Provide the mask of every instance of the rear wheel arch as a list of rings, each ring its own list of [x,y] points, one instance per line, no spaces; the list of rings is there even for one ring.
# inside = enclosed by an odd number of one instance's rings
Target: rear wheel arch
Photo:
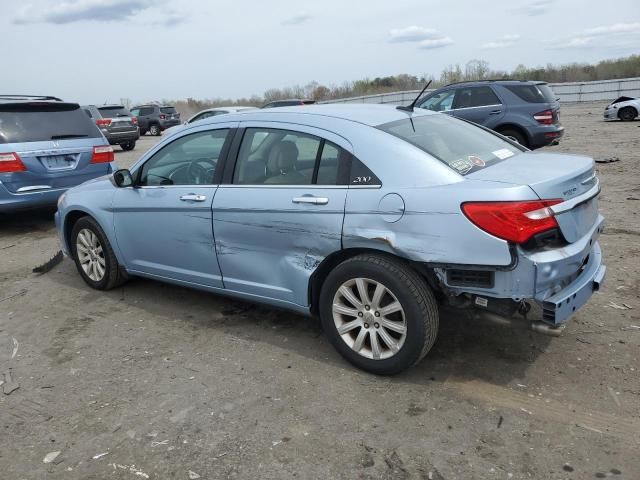
[[[366,254],[379,256],[385,258],[389,258],[397,262],[403,263],[410,268],[427,282],[432,289],[438,300],[440,300],[440,290],[434,273],[426,265],[418,264],[400,256],[392,254],[384,250],[372,248],[348,248],[333,253],[326,257],[315,270],[309,279],[308,292],[308,297],[311,313],[315,316],[319,316],[319,306],[320,294],[324,281],[333,269],[342,263],[356,256]]]
[[[531,141],[531,140],[526,130],[519,125],[515,124],[507,123],[509,124],[502,124],[493,129],[498,133],[503,134],[503,132],[507,132],[511,130],[516,132],[523,136],[523,138],[527,140],[527,144],[522,146],[528,147]]]

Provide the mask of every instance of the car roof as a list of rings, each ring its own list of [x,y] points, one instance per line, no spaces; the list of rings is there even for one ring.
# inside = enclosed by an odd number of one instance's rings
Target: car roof
[[[483,80],[474,80],[457,82],[451,83],[439,88],[445,88],[450,86],[459,85],[488,84],[487,83],[503,85],[520,85],[524,84],[533,85],[538,85],[547,84],[547,82],[541,81],[525,80],[503,79],[487,79]]]
[[[61,98],[50,96],[45,96],[23,95],[6,95],[0,94],[0,102],[5,104],[10,103],[30,103],[35,101],[40,102],[44,102],[53,103],[62,102]],[[64,102],[67,103],[75,103],[73,102]]]
[[[305,123],[314,124],[314,120],[325,119],[329,117],[355,122],[370,126],[376,126],[395,121],[418,116],[433,115],[439,113],[417,108],[411,113],[397,109],[395,105],[367,104],[315,104],[301,108],[297,106],[263,110],[264,109],[247,110],[222,116],[212,117],[198,121],[199,125],[205,125],[211,123],[227,122],[236,120],[240,121],[263,120],[280,121],[285,122],[290,121],[297,122],[305,119]]]

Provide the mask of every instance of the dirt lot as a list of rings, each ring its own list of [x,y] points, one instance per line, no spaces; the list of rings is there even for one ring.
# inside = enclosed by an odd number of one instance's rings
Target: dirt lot
[[[342,360],[324,338],[316,322],[292,314],[145,280],[134,280],[114,292],[100,293],[86,287],[69,259],[41,277],[30,272],[59,250],[50,211],[0,217],[0,374],[9,370],[18,390],[0,396],[0,477],[4,479],[116,479],[315,478],[536,479],[640,479],[640,215],[640,121],[627,124],[601,122],[602,104],[563,106],[562,114],[567,133],[562,145],[551,150],[590,154],[597,159],[616,155],[620,162],[598,165],[604,187],[601,204],[608,228],[601,240],[608,269],[607,285],[574,318],[561,338],[550,338],[516,329],[476,323],[445,313],[436,347],[420,365],[395,378],[378,378],[356,370]],[[131,153],[117,152],[117,163],[125,168],[158,139],[146,136]],[[61,452],[51,463],[42,462],[50,452]]]

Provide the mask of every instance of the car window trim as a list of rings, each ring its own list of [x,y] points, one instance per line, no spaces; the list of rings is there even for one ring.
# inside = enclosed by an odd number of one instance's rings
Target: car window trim
[[[314,176],[311,184],[281,185],[257,184],[234,184],[233,179],[236,167],[238,163],[240,148],[247,129],[252,128],[256,129],[279,130],[301,134],[318,138],[321,143],[318,149],[314,166],[314,173],[317,177],[316,171],[319,167],[319,163],[324,147],[325,142],[329,141],[346,152],[349,156],[349,171],[353,154],[339,145],[316,134],[298,130],[294,130],[290,127],[254,126],[247,127],[239,127],[228,156],[229,160],[225,166],[223,177],[220,185],[227,187],[260,188],[258,187],[275,188],[281,188],[285,187],[292,188],[349,188],[349,183],[339,184],[340,180],[338,173],[336,176],[336,185],[318,185],[314,183]]]
[[[220,183],[220,178],[230,150],[232,142],[235,137],[237,128],[226,127],[214,128],[200,130],[180,136],[155,151],[142,163],[136,166],[135,172],[133,173],[134,181],[133,187],[141,189],[150,188],[168,188],[189,187],[196,188],[218,186]],[[182,138],[206,132],[214,131],[215,130],[229,130],[218,159],[215,170],[210,183],[202,185],[192,184],[170,185],[139,185],[140,180],[144,166],[150,161],[159,153],[167,147]]]
[[[453,109],[442,111],[440,113],[455,111],[466,110],[482,108],[495,107],[500,107],[504,105],[503,103],[499,103],[501,104],[496,104],[477,106],[469,107],[465,107]]]

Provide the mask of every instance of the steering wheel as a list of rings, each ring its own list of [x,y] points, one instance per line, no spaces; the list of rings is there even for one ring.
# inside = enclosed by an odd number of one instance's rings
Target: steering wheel
[[[190,163],[187,169],[187,175],[191,184],[200,185],[210,183],[212,179],[210,174],[207,169],[203,167],[196,161]]]

